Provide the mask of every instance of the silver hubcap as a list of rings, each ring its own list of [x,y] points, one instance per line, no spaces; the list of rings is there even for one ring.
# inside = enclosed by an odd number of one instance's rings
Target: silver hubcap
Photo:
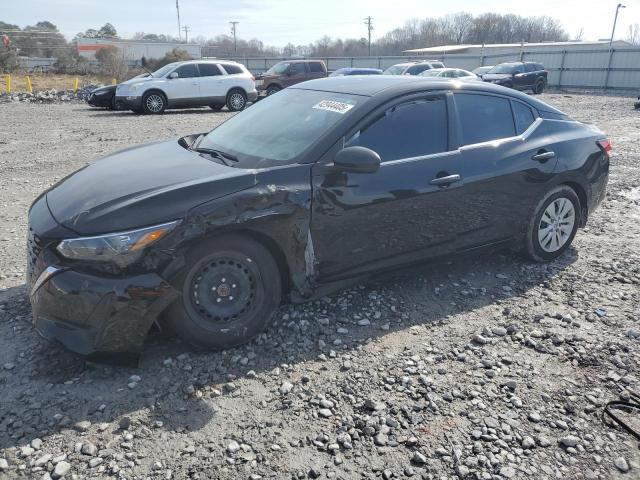
[[[161,111],[163,107],[163,99],[159,95],[153,94],[148,96],[146,100],[146,106],[148,110],[154,113],[157,113]]]
[[[575,210],[572,202],[566,198],[562,197],[554,200],[545,210],[540,221],[538,231],[538,240],[541,248],[546,252],[552,253],[557,251],[565,245],[570,237],[575,223]]]
[[[243,108],[245,101],[243,96],[239,93],[233,93],[230,98],[230,102],[231,106],[235,109],[239,109]]]

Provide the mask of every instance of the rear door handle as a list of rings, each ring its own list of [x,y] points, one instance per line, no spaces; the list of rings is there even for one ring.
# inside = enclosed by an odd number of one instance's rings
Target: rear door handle
[[[551,151],[539,151],[538,153],[532,156],[532,160],[537,161],[543,163],[550,159],[555,157],[555,152]]]
[[[459,174],[451,174],[453,175],[449,175],[432,179],[430,182],[431,185],[440,186],[447,186],[453,183],[460,181],[461,178]]]

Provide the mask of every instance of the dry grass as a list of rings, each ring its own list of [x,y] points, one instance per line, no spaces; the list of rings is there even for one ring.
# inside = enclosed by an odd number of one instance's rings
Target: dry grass
[[[81,75],[53,74],[46,73],[42,74],[33,74],[29,75],[32,83],[33,91],[56,89],[54,90],[69,90],[73,89],[75,78],[78,78],[78,83],[80,88],[85,85],[94,84],[111,84],[111,79],[105,76],[95,75]],[[11,75],[11,88],[12,92],[27,92],[27,86],[26,75],[18,74],[16,75]],[[6,75],[0,75],[0,93],[6,92]]]

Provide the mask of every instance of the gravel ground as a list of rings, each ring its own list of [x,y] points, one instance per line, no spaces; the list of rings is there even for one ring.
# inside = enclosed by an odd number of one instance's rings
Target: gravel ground
[[[309,304],[281,307],[274,327],[247,346],[219,353],[198,352],[164,332],[151,334],[138,370],[88,363],[36,335],[24,289],[24,240],[27,207],[41,191],[97,156],[131,144],[208,130],[228,115],[203,109],[151,117],[93,110],[78,104],[0,104],[0,277],[0,478],[155,478],[244,479],[275,478],[574,479],[640,478],[640,453],[633,437],[602,422],[603,403],[637,391],[640,353],[640,117],[630,98],[580,95],[545,94],[541,98],[580,119],[598,124],[613,137],[614,150],[608,196],[564,257],[548,265],[530,264],[509,253],[438,263],[384,277]]]

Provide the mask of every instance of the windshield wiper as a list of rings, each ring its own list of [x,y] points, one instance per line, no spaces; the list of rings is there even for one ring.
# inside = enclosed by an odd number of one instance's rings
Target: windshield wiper
[[[232,166],[232,163],[227,163],[230,162],[237,163],[238,161],[237,157],[227,153],[218,150],[206,148],[193,148],[190,150],[200,153],[206,154],[219,159],[227,166]]]

